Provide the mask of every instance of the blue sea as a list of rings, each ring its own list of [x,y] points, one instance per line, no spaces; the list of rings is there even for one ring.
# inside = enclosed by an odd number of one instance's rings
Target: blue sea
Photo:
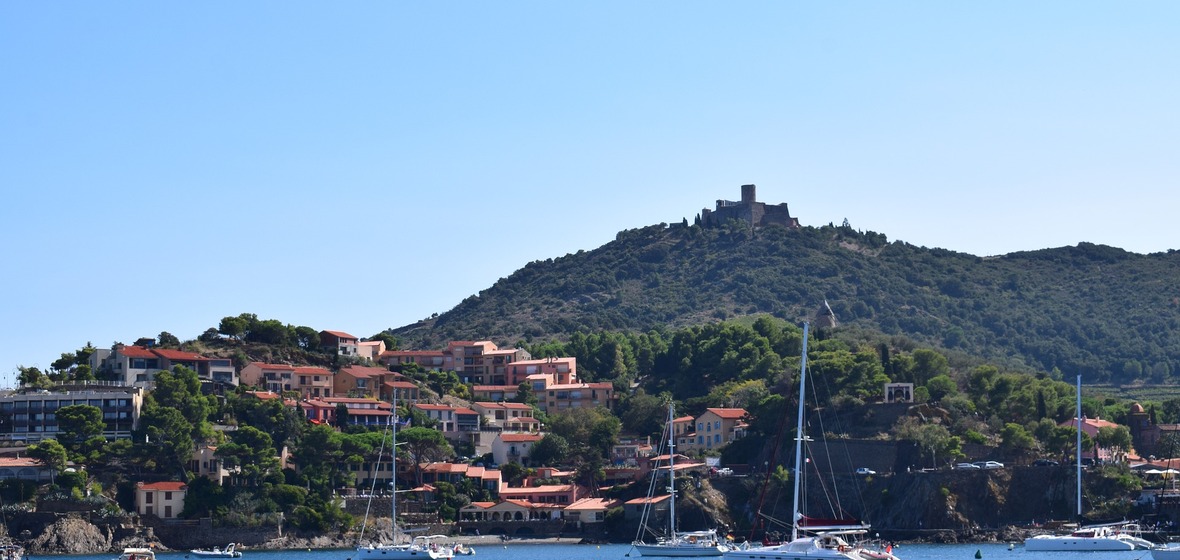
[[[977,551],[984,560],[1071,560],[1078,557],[1087,560],[1151,560],[1150,551],[1102,552],[1027,552],[1018,544],[1011,549],[1005,544],[952,545],[912,544],[898,546],[893,552],[903,560],[975,560]],[[492,543],[484,545],[475,544],[476,554],[473,560],[561,560],[642,559],[629,545],[530,544],[510,542],[506,544]],[[334,550],[245,551],[241,560],[350,560],[355,552],[350,549]],[[116,560],[117,554],[50,556],[30,556],[31,560],[57,559],[66,560]],[[193,560],[184,552],[157,553],[157,560]]]

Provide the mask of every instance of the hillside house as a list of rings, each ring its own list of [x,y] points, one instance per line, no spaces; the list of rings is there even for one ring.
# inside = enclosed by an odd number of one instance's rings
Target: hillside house
[[[321,349],[329,353],[345,357],[357,357],[359,354],[359,338],[345,332],[324,330],[320,332],[320,341]]]
[[[497,465],[504,464],[508,462],[516,462],[524,466],[529,466],[529,455],[533,446],[542,438],[543,434],[511,433],[502,433],[497,435],[491,443],[491,452]]]
[[[142,516],[154,516],[164,519],[177,519],[184,508],[187,487],[185,483],[177,481],[164,482],[146,483],[140,482],[136,484],[136,509],[138,514]]]

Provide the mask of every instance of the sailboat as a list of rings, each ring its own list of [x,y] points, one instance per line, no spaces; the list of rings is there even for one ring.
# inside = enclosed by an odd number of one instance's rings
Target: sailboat
[[[391,517],[393,538],[391,543],[357,546],[356,555],[349,560],[396,560],[449,559],[454,557],[455,549],[446,545],[442,541],[448,537],[444,535],[416,536],[408,543],[399,542],[400,532],[398,528],[396,505],[396,482],[397,476],[396,457],[397,410],[396,391],[392,399],[393,413],[389,426],[392,434],[391,445],[392,467],[391,498]],[[368,513],[366,509],[366,522]],[[383,447],[378,456],[383,452]]]
[[[651,505],[651,499],[656,485],[653,480],[652,488],[637,538],[633,543],[634,548],[643,556],[688,557],[721,556],[729,547],[720,542],[715,529],[702,531],[686,532],[677,531],[676,520],[675,458],[674,405],[669,403],[666,430],[668,438],[668,481],[669,503],[668,519],[669,523],[666,536],[658,538],[655,543],[645,543],[642,537],[648,529],[646,522]]]
[[[857,541],[858,537],[868,533],[870,526],[859,521],[846,519],[819,519],[806,517],[800,509],[800,487],[802,472],[803,443],[806,439],[804,419],[806,386],[808,323],[804,323],[803,333],[794,471],[792,477],[794,481],[793,517],[790,542],[737,548],[724,553],[725,560],[827,559],[840,560],[898,560],[890,547],[882,550],[867,547]]]
[[[1126,523],[1083,526],[1067,535],[1036,535],[1025,540],[1025,549],[1031,551],[1111,551],[1145,549],[1151,549],[1156,547],[1153,543],[1135,535],[1133,531],[1129,531]],[[1082,429],[1081,390],[1081,376],[1077,375],[1076,412],[1075,420],[1077,429],[1076,460],[1076,487],[1077,517],[1082,518],[1082,480],[1081,443]]]

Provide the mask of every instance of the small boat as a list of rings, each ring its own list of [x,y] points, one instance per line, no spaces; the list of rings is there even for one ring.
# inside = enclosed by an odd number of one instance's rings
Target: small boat
[[[155,560],[155,554],[153,548],[146,548],[128,547],[130,548],[125,548],[118,560]]]
[[[1154,560],[1180,560],[1180,545],[1172,545],[1165,547],[1152,550],[1151,555]]]
[[[475,550],[470,547],[460,543],[456,543],[453,547],[452,551],[454,555],[475,555]]]
[[[13,543],[6,543],[4,544],[0,544],[0,560],[23,560],[24,556],[23,546]]]
[[[194,549],[189,552],[195,556],[209,558],[240,558],[243,554],[236,549],[237,543],[230,543],[223,549],[216,547],[209,549]]]

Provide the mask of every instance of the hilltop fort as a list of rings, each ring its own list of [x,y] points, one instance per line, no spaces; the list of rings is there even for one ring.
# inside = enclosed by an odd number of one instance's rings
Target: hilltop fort
[[[735,219],[746,222],[755,227],[774,224],[780,225],[790,228],[799,228],[799,222],[797,218],[790,216],[787,203],[771,205],[756,201],[756,186],[753,184],[741,185],[741,201],[716,200],[716,210],[703,209],[701,213],[701,225],[705,227],[715,227],[722,224],[731,219]]]

